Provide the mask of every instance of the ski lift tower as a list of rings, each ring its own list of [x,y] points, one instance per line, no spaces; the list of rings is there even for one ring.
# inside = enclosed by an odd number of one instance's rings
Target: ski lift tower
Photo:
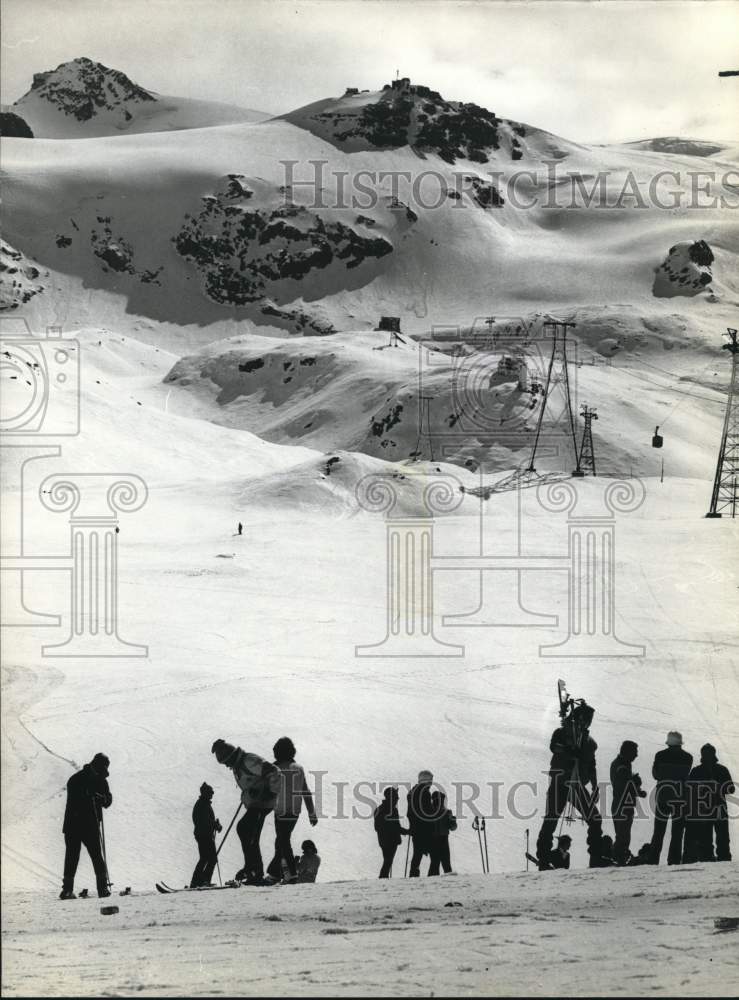
[[[561,379],[564,384],[568,428],[572,443],[576,465],[575,474],[580,475],[579,453],[577,443],[575,426],[573,414],[569,380],[567,350],[567,330],[575,326],[575,323],[555,320],[544,321],[544,332],[551,331],[552,337],[552,351],[547,371],[535,435],[534,443],[527,472],[535,473],[535,459],[541,434],[542,426],[553,380],[553,371],[555,360],[558,354],[561,366]]]
[[[591,472],[594,477],[596,474],[594,450],[592,435],[592,421],[598,419],[596,408],[589,407],[585,404],[581,405],[581,415],[585,422],[578,461],[576,470],[571,474],[576,477],[584,477],[587,471]]]
[[[737,357],[739,353],[739,344],[737,340],[737,329],[727,328],[728,342],[722,345],[724,350],[728,350],[731,356],[731,374],[724,422],[709,512],[705,517],[720,518],[724,510],[730,511],[731,518],[736,517],[739,500],[739,387],[737,383]]]

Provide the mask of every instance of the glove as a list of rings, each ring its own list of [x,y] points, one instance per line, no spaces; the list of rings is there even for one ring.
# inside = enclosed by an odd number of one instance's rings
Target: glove
[[[643,798],[647,797],[647,793],[644,790],[640,789],[637,791],[638,797]]]
[[[316,815],[312,815],[309,819],[310,825],[313,827],[317,825],[318,821],[318,819]]]
[[[222,826],[219,820],[215,820],[215,827],[216,832],[222,832]]]

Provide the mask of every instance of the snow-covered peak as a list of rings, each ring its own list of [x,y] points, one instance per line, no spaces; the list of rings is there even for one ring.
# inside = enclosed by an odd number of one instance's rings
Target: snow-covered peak
[[[61,64],[56,69],[34,74],[31,90],[16,103],[20,105],[31,95],[45,99],[67,115],[74,117],[79,121],[87,121],[104,111],[108,111],[130,104],[156,101],[155,96],[132,81],[122,72],[107,67],[86,57],[81,57]]]

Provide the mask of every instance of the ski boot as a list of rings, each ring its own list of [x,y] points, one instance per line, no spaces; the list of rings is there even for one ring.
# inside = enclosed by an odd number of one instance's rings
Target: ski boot
[[[77,898],[75,894],[72,890],[62,890],[59,896],[59,900],[72,900]]]

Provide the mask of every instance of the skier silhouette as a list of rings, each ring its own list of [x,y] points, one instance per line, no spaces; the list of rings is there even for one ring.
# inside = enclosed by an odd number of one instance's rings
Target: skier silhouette
[[[220,822],[215,817],[211,803],[214,793],[213,787],[204,782],[200,787],[200,796],[193,807],[192,816],[194,831],[194,835],[199,851],[199,859],[192,876],[190,887],[196,888],[210,884],[217,861],[215,842],[215,834],[222,829]]]
[[[238,522],[237,532],[240,537],[243,533],[243,524],[240,522]]]

